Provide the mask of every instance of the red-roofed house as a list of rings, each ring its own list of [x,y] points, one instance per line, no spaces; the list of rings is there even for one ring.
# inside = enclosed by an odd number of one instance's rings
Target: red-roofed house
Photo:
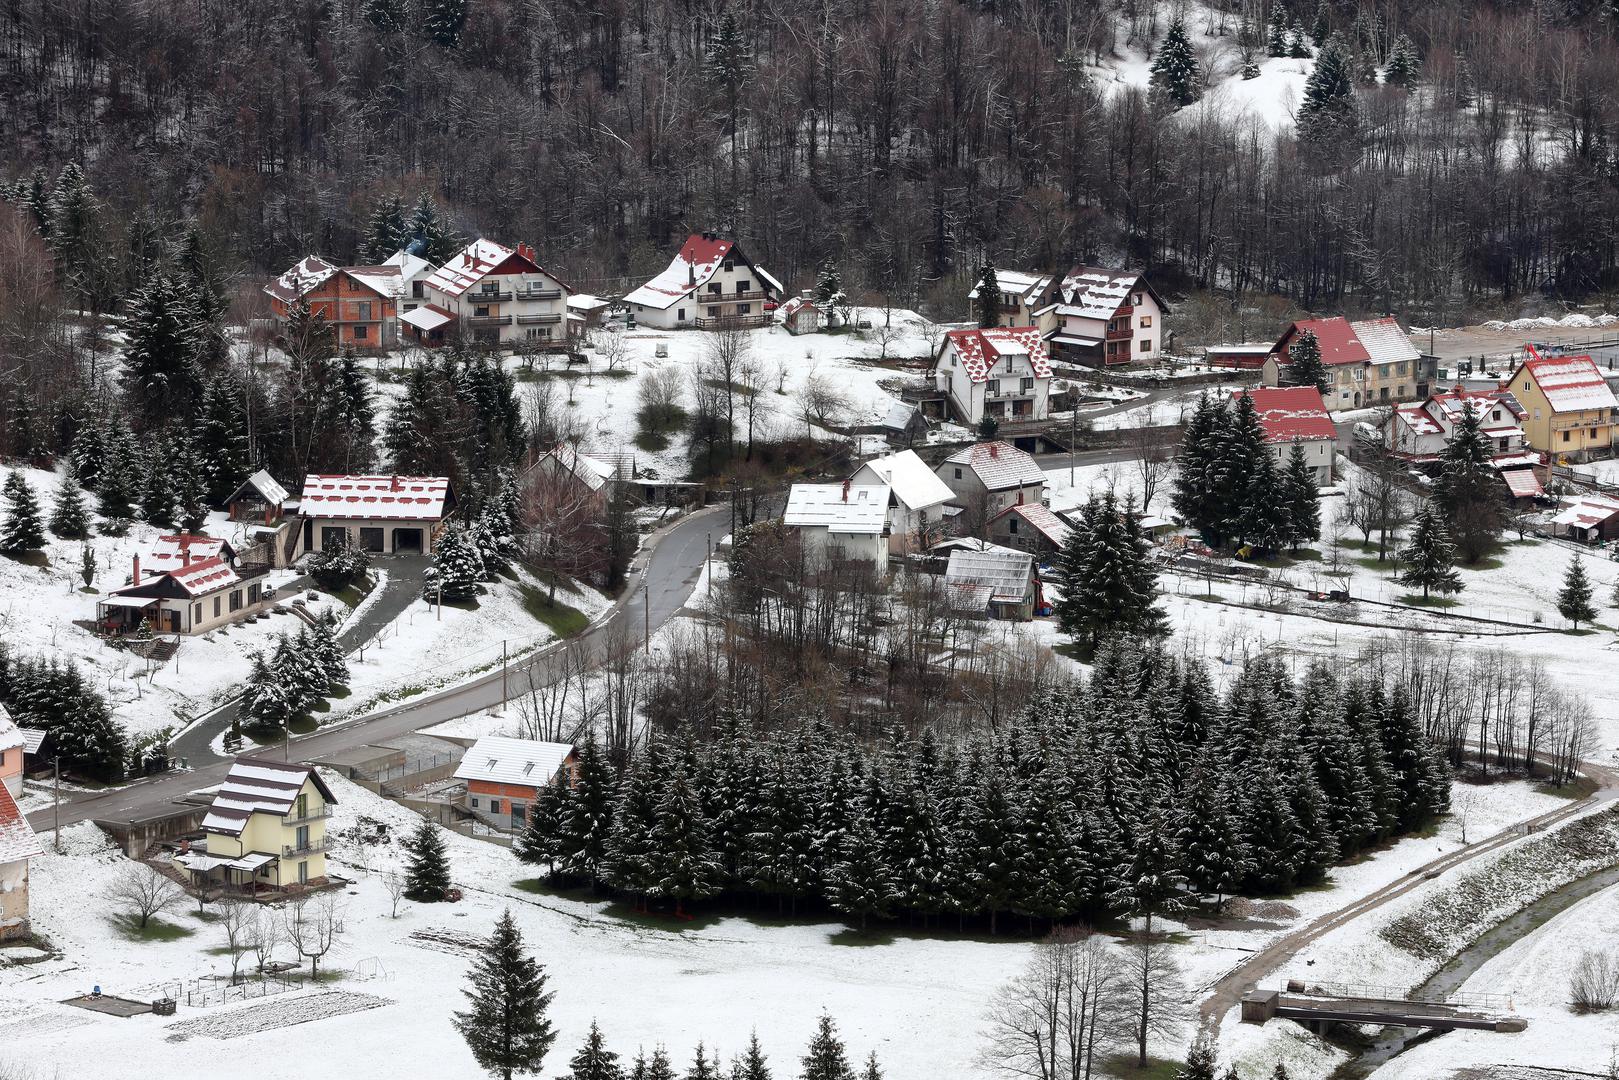
[[[28,860],[42,854],[43,849],[29,824],[20,811],[8,788],[0,784],[0,940],[24,936],[29,932],[29,895]]]
[[[520,242],[515,249],[485,238],[474,240],[423,280],[423,305],[408,313],[407,334],[426,345],[441,341],[452,329],[459,328],[481,340],[496,343],[522,343],[539,348],[565,348],[577,333],[575,321],[570,321],[567,303],[571,289],[562,279],[538,264],[533,248]]]
[[[278,323],[284,325],[293,306],[303,297],[313,313],[322,316],[333,329],[338,346],[363,350],[393,347],[397,333],[396,306],[403,283],[399,266],[336,267],[317,256],[308,256],[264,288]]]
[[[771,317],[765,306],[780,299],[784,292],[780,283],[752,261],[738,244],[711,233],[690,234],[667,268],[623,298],[635,324],[662,329],[728,329],[767,326]]]
[[[1333,483],[1337,430],[1326,410],[1321,393],[1313,386],[1302,387],[1264,388],[1233,393],[1233,401],[1246,395],[1252,399],[1268,443],[1282,468],[1287,466],[1293,444],[1301,445],[1318,486]]]
[[[1022,327],[960,330],[947,332],[935,369],[936,389],[948,394],[954,413],[964,422],[976,426],[986,416],[1039,420],[1046,418],[1052,368],[1038,327]]]
[[[137,630],[144,620],[152,633],[181,634],[202,633],[260,611],[273,604],[274,592],[262,579],[268,572],[267,566],[232,565],[233,555],[222,550],[198,559],[190,546],[177,546],[179,565],[164,560],[165,570],[143,572],[139,555],[133,558],[130,582],[97,602],[97,623],[101,633],[116,637]]]
[[[447,477],[364,476],[310,474],[305,480],[298,509],[303,521],[303,549],[318,552],[337,542],[379,554],[429,554],[456,502]]]
[[[1417,400],[1426,396],[1436,372],[1436,361],[1421,354],[1392,317],[1352,322],[1342,317],[1295,321],[1274,343],[1262,366],[1262,384],[1273,387],[1285,384],[1291,360],[1289,349],[1306,329],[1315,334],[1330,381],[1325,397],[1328,408],[1340,410]]]
[[[1163,349],[1163,316],[1170,310],[1141,273],[1129,270],[1119,271],[1082,265],[1074,267],[1055,287],[1056,299],[1033,313],[1051,356],[1058,361],[1100,367],[1157,359]]]
[[[1560,459],[1580,460],[1588,457],[1612,455],[1619,433],[1619,403],[1590,355],[1543,355],[1530,346],[1527,357],[1513,373],[1506,385],[1525,411],[1520,421],[1529,446]]]
[[[1520,422],[1524,409],[1509,392],[1502,390],[1468,390],[1459,385],[1450,390],[1432,394],[1422,402],[1404,404],[1395,409],[1387,429],[1386,446],[1393,454],[1414,463],[1424,464],[1437,461],[1440,453],[1450,441],[1465,409],[1470,406],[1479,416],[1482,434],[1490,441],[1492,452],[1497,461],[1518,465],[1535,464],[1535,459],[1526,446],[1526,436]]]

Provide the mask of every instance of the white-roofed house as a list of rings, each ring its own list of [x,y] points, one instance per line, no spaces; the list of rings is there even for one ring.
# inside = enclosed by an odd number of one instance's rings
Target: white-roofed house
[[[246,755],[235,760],[201,823],[205,837],[202,845],[176,856],[174,861],[188,869],[198,883],[221,884],[250,891],[295,889],[326,882],[326,823],[336,799],[313,767]]]
[[[739,244],[710,233],[690,234],[667,268],[623,298],[634,324],[661,329],[724,329],[768,326],[772,316],[765,306],[776,301],[783,295],[782,285],[751,260]]]
[[[852,486],[886,485],[890,491],[888,518],[890,528],[889,551],[895,554],[927,549],[932,543],[943,536],[947,518],[946,507],[953,495],[951,490],[913,450],[907,450],[863,463],[849,479]]]
[[[1000,550],[971,551],[958,549],[951,552],[944,575],[952,606],[966,613],[1019,621],[1031,621],[1038,599],[1039,588],[1036,580],[1033,556],[1025,552]]]
[[[439,341],[458,328],[481,340],[502,343],[523,343],[533,348],[566,348],[576,336],[567,305],[572,289],[561,278],[538,263],[533,248],[521,242],[514,248],[480,237],[424,278],[422,305],[401,318],[411,336],[427,345]]]
[[[887,566],[888,549],[890,488],[883,484],[855,485],[848,480],[840,484],[795,484],[791,489],[783,518],[783,525],[796,531],[807,554],[826,560],[842,559],[868,563],[880,572]]]
[[[332,543],[346,543],[352,547],[379,554],[430,554],[448,516],[454,511],[456,500],[447,477],[370,476],[312,474],[306,477],[298,506],[303,529],[302,549],[318,553]]]
[[[935,469],[935,473],[953,492],[952,504],[963,509],[964,533],[981,536],[992,518],[1008,507],[1028,503],[1043,503],[1045,495],[1045,475],[1031,455],[1004,441],[978,443],[955,452]]]
[[[1022,420],[1045,420],[1053,371],[1038,328],[1026,327],[957,330],[946,333],[934,370],[936,389],[947,394],[954,414],[966,424],[977,426],[986,416]]]
[[[22,777],[27,740],[22,730],[13,720],[4,704],[0,704],[0,786],[4,786],[14,796],[20,795],[22,790]]]
[[[633,474],[633,465],[626,470],[621,470],[611,463],[583,453],[573,444],[561,443],[537,457],[526,471],[528,478],[544,484],[559,484],[573,489],[572,494],[605,498],[609,483],[616,480],[629,479],[631,475],[621,475],[621,471]]]
[[[9,786],[0,785],[0,940],[28,935],[30,926],[29,905],[29,859],[44,853],[41,844],[17,805]]]
[[[1026,326],[1035,323],[1034,313],[1056,299],[1056,280],[1054,275],[996,268],[996,283],[1000,293],[1000,324],[1004,326]],[[978,303],[981,281],[975,281],[968,294],[970,316],[976,319],[979,308]]]
[[[384,261],[383,265],[396,268],[398,281],[397,307],[400,314],[415,310],[426,303],[425,284],[435,269],[428,260],[406,249],[401,249]]]
[[[1039,560],[1048,558],[1062,549],[1072,531],[1072,527],[1042,502],[1027,502],[1007,507],[990,519],[987,530],[991,541],[997,544],[1031,553]]]
[[[571,744],[484,735],[467,750],[453,776],[465,783],[467,808],[476,816],[497,828],[519,830],[526,828],[528,811],[538,797],[539,790],[554,783],[571,783],[576,765],[575,749]]]
[[[1525,411],[1520,420],[1528,445],[1557,459],[1575,460],[1611,456],[1619,439],[1619,402],[1590,355],[1543,355],[1531,346],[1527,357],[1508,379],[1507,388]]]
[[[1163,349],[1163,318],[1169,309],[1144,276],[1136,271],[1117,271],[1081,265],[1073,268],[1057,286],[1055,301],[1034,312],[1034,321],[1039,327],[1052,360],[1097,367],[1156,360]]]
[[[232,495],[225,500],[230,520],[235,522],[272,525],[280,521],[290,498],[290,493],[265,470],[260,469],[245,480]]]

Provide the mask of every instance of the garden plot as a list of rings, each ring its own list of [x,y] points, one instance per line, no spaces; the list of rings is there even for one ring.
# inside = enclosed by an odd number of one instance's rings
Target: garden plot
[[[345,991],[325,991],[283,1000],[259,1003],[216,1016],[199,1016],[167,1025],[168,1041],[177,1042],[199,1037],[224,1040],[277,1031],[298,1025],[352,1014],[394,1004],[390,999],[368,994]]]

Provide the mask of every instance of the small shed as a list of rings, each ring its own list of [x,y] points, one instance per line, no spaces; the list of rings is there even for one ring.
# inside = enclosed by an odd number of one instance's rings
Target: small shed
[[[247,478],[226,501],[230,520],[237,522],[271,525],[279,522],[285,511],[290,495],[286,488],[272,477],[266,470],[260,469]]]
[[[1549,521],[1552,535],[1584,543],[1595,543],[1619,538],[1619,500],[1595,495],[1584,495],[1565,500],[1562,508]]]
[[[777,317],[787,331],[794,335],[820,332],[825,327],[825,319],[821,310],[810,297],[800,296],[789,299],[777,309]]]
[[[955,606],[965,612],[1014,621],[1029,621],[1033,618],[1038,593],[1033,557],[1027,553],[1001,550],[978,551],[956,550],[951,553],[945,572],[945,580]]]

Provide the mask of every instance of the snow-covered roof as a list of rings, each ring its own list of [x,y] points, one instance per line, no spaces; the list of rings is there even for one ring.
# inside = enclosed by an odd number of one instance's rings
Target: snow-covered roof
[[[390,265],[347,266],[341,271],[385,298],[398,299],[405,292],[405,280],[398,266]]]
[[[1520,498],[1539,496],[1544,494],[1544,489],[1533,468],[1516,467],[1501,470],[1501,475],[1513,497]]]
[[[212,558],[221,558],[230,553],[230,546],[225,540],[205,535],[187,534],[175,534],[156,537],[148,554],[145,568],[156,573],[169,573],[193,563]]]
[[[338,267],[316,255],[309,255],[282,274],[277,280],[266,286],[264,291],[273,297],[290,304],[312,289],[317,287],[337,271]]]
[[[1059,289],[1063,306],[1072,310],[1059,309],[1060,314],[1096,319],[1110,319],[1144,280],[1137,271],[1118,271],[1081,265],[1073,268],[1063,280]]]
[[[0,703],[0,751],[4,751],[25,746],[26,740],[21,729],[10,716],[4,705]]]
[[[919,411],[915,404],[891,399],[885,408],[879,404],[878,422],[886,429],[901,432],[907,429]]]
[[[1029,293],[1043,291],[1051,283],[1051,275],[1025,271],[1005,270],[997,268],[995,272],[997,285],[1001,292],[1026,297]],[[976,299],[979,294],[979,282],[975,282],[968,295],[970,299]]]
[[[1409,403],[1396,406],[1394,413],[1394,419],[1414,437],[1440,435],[1444,433],[1439,423],[1427,411],[1424,403]]]
[[[953,598],[958,605],[971,610],[983,610],[992,602],[1021,603],[1028,595],[1033,573],[1033,558],[1029,553],[1006,550],[988,551],[955,550],[951,553],[944,576]]]
[[[19,730],[22,734],[24,740],[23,747],[26,755],[35,755],[39,753],[48,732],[42,729],[26,727],[20,727]]]
[[[195,597],[238,584],[242,580],[235,569],[222,558],[216,556],[198,561],[194,558],[189,565],[173,568],[168,571],[168,578],[182,588],[188,596]]]
[[[546,456],[554,460],[560,468],[576,479],[592,492],[599,491],[616,474],[614,465],[581,453],[571,445],[564,443],[553,448]]]
[[[1531,354],[1520,370],[1527,370],[1555,413],[1619,407],[1619,402],[1590,355],[1543,356],[1531,349]]]
[[[547,272],[535,261],[532,249],[522,243],[515,249],[485,238],[479,238],[468,245],[431,274],[426,280],[427,287],[454,297],[459,297],[489,274],[504,264],[512,263],[505,273],[524,273]]]
[[[959,465],[971,468],[988,490],[997,490],[1045,483],[1045,475],[1032,456],[1005,441],[979,442],[949,456],[935,473],[942,476],[942,469]]]
[[[416,327],[424,331],[436,330],[455,320],[456,316],[442,308],[432,304],[425,304],[402,313],[398,317],[400,321]]]
[[[302,516],[314,518],[347,518],[437,521],[443,518],[449,493],[449,479],[445,477],[361,476],[312,474],[305,478],[299,509]]]
[[[1034,327],[954,330],[945,336],[958,361],[973,383],[982,383],[993,377],[996,365],[1002,360],[1017,356],[1026,356],[1036,377],[1051,378],[1052,370],[1039,329]]]
[[[218,789],[203,822],[204,831],[239,836],[254,813],[264,813],[282,817],[292,810],[305,783],[312,781],[326,803],[336,803],[335,798],[313,768],[298,764],[253,757],[239,757],[232,765],[223,784]]]
[[[478,739],[467,751],[454,773],[454,779],[540,786],[548,785],[574,750],[571,744],[492,736],[485,736]]]
[[[1234,392],[1233,401],[1246,395],[1252,399],[1267,441],[1271,443],[1288,443],[1294,440],[1337,440],[1337,431],[1326,410],[1320,391],[1315,386],[1264,388]]]
[[[0,864],[15,862],[43,854],[43,849],[35,834],[5,785],[0,783]]]
[[[1392,317],[1352,322],[1342,316],[1318,319],[1299,320],[1290,325],[1272,348],[1281,363],[1291,363],[1287,348],[1297,336],[1307,331],[1315,334],[1324,366],[1334,366],[1359,363],[1379,364],[1420,359],[1420,353]]]
[[[264,469],[260,469],[247,478],[226,502],[233,502],[250,492],[258,495],[262,500],[271,505],[280,506],[290,498],[289,492]]]
[[[580,293],[569,294],[567,305],[571,309],[582,312],[590,312],[610,305],[611,301],[595,295]]]
[[[1422,356],[1393,317],[1372,320],[1351,322],[1355,335],[1365,350],[1371,363],[1380,364],[1402,361],[1417,361]]]
[[[1011,516],[1020,517],[1056,547],[1061,548],[1067,541],[1072,531],[1072,527],[1049,508],[1040,503],[1024,503],[1011,506],[1002,511],[990,520]]]
[[[865,462],[855,474],[854,480],[869,470],[872,475],[890,488],[894,497],[912,511],[942,505],[952,497],[952,491],[914,451],[908,449],[897,453]]]
[[[804,296],[795,296],[787,300],[778,307],[775,314],[777,319],[784,322],[804,310],[818,310],[812,299]]]
[[[624,302],[655,309],[666,309],[706,283],[733,253],[745,261],[768,288],[778,294],[784,291],[780,283],[762,268],[745,257],[732,241],[720,238],[712,234],[691,234],[668,266],[653,278],[624,297]]]
[[[879,535],[886,529],[890,489],[885,485],[855,485],[845,482],[841,484],[794,484],[791,489],[783,520],[785,525],[793,527],[823,527],[836,534]]]
[[[762,267],[755,264],[750,264],[754,271],[778,296],[785,292],[785,289],[781,282]]]
[[[947,553],[955,551],[988,552],[1003,552],[1013,554],[1023,554],[1016,549],[974,537],[951,537],[931,545],[929,551],[933,553]]]
[[[402,281],[409,282],[431,271],[433,267],[429,261],[402,248],[386,259],[382,265],[396,267]]]

